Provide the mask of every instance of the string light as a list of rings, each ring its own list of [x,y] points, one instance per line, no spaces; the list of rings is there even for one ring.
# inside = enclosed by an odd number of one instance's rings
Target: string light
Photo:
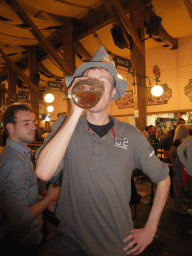
[[[46,94],[44,98],[47,103],[52,103],[54,100],[54,95],[50,93]]]
[[[52,106],[48,106],[47,109],[47,111],[51,113],[52,111],[53,113],[54,107]]]

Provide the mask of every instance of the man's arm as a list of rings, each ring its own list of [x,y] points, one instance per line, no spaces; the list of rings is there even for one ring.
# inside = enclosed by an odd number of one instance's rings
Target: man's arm
[[[52,202],[57,201],[57,200],[59,196],[60,191],[60,187],[55,187],[52,183],[49,187],[48,191],[47,196],[37,203],[29,206],[33,213],[33,219],[34,219],[41,215],[42,213]]]
[[[126,255],[134,254],[132,255],[137,255],[143,252],[146,247],[152,242],[158,226],[159,220],[166,202],[169,193],[170,183],[170,178],[168,175],[167,178],[164,180],[158,183],[153,205],[147,222],[146,223],[144,228],[142,229],[134,229],[132,234],[131,234],[123,240],[126,243],[131,240],[133,241],[124,247],[124,251],[128,254]],[[136,245],[133,249],[129,250],[132,246]]]
[[[83,109],[74,106],[68,117],[67,117],[65,121],[57,132],[53,137],[41,151],[37,159],[36,166],[36,173],[39,178],[44,181],[50,180],[56,171],[64,156],[71,138],[79,119],[83,111]]]
[[[57,170],[64,156],[71,138],[77,124],[81,115],[84,110],[85,109],[79,108],[71,99],[71,110],[68,116],[57,132],[43,148],[38,156],[36,163],[36,173],[38,177],[39,178],[44,181],[46,181],[50,180]],[[75,78],[73,82],[70,86],[67,93],[71,93],[73,87],[79,80],[86,79],[82,77],[77,77],[79,78]]]
[[[24,163],[16,158],[13,158],[9,161],[2,167],[1,172],[7,174],[3,181],[1,185],[3,207],[6,218],[10,224],[10,228],[17,229],[21,228],[25,228],[32,220],[38,217],[49,204],[57,200],[60,192],[60,188],[55,188],[52,184],[49,189],[47,196],[41,201],[37,203],[38,196],[34,190],[36,203],[29,205],[28,200],[29,197],[33,197],[29,193],[29,189],[26,180],[26,176],[24,171],[26,167]],[[9,167],[14,165],[14,169]]]

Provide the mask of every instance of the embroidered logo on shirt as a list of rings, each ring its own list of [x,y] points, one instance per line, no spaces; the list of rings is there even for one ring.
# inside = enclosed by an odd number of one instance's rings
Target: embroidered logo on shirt
[[[117,137],[115,140],[115,146],[119,147],[123,149],[127,150],[128,146],[128,139],[127,138],[123,138]]]

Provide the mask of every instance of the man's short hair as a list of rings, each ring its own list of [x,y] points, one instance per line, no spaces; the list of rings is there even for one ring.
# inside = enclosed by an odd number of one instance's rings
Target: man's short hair
[[[24,104],[12,104],[14,105],[10,105],[6,110],[3,116],[3,123],[5,131],[5,134],[8,138],[8,131],[6,127],[6,126],[8,123],[15,124],[16,122],[16,115],[18,112],[19,111],[28,111],[33,112],[30,107]]]
[[[185,120],[183,118],[179,118],[177,121],[177,125],[181,124],[185,124]]]
[[[147,131],[151,128],[151,124],[150,126],[145,126],[145,131]]]

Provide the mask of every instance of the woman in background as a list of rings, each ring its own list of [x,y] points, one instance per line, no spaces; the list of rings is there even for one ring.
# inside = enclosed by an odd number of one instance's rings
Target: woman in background
[[[158,140],[159,138],[159,142],[160,141],[164,134],[162,128],[159,128],[157,131],[156,136]]]
[[[178,147],[177,151],[179,159],[185,167],[185,169],[187,173],[190,177],[190,181],[192,181],[192,136],[190,136]],[[188,214],[192,215],[192,209],[188,209]],[[192,231],[191,229],[191,233],[192,235]]]
[[[179,146],[186,138],[189,134],[189,130],[187,126],[183,124],[180,124],[176,129],[172,145],[170,150],[168,154],[168,157],[170,161],[173,165],[173,170],[175,174],[176,182],[174,197],[175,203],[175,209],[177,213],[182,214],[186,214],[186,212],[183,208],[182,204],[183,186],[189,182],[189,177],[185,171],[183,165],[179,159],[178,155],[177,154],[177,149]]]

